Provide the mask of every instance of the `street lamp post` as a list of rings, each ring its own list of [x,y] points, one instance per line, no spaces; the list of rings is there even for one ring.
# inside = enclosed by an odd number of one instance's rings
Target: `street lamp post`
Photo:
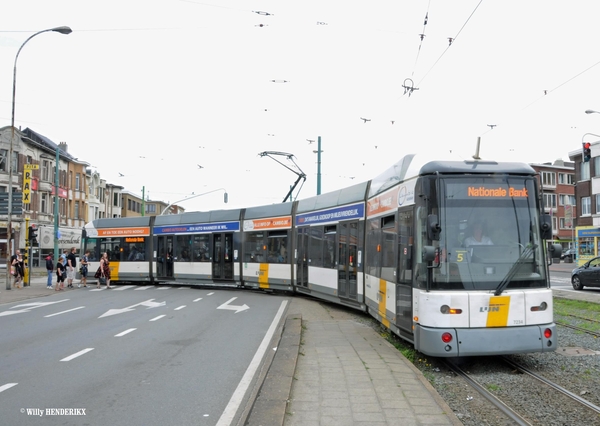
[[[227,203],[228,201],[228,195],[226,189],[222,188],[219,188],[214,190],[207,192],[191,196],[174,202],[169,204],[162,212],[161,215],[164,215],[167,211],[172,205],[198,197],[212,193],[222,190],[225,191],[224,196],[224,202]]]
[[[15,111],[16,79],[16,72],[17,60],[21,51],[27,42],[37,35],[46,32],[56,32],[67,35],[72,32],[71,28],[64,26],[38,31],[25,40],[19,48],[15,57],[13,72],[12,104],[11,123],[11,133],[8,168],[9,173],[8,194],[8,210],[7,233],[7,261],[6,284],[6,289],[11,290],[10,266],[10,262],[12,250],[12,204],[13,190],[12,186],[13,182],[13,149],[15,125],[14,123]]]

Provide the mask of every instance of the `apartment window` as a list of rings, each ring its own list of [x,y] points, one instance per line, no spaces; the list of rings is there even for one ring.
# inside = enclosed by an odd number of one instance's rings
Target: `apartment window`
[[[41,196],[41,206],[40,211],[43,213],[48,213],[48,193],[42,193]]]
[[[156,204],[146,204],[146,209],[145,207],[146,213],[156,213]]]
[[[8,154],[8,150],[4,149],[0,149],[0,171],[7,172],[8,170],[8,160],[7,162]]]
[[[544,186],[556,186],[556,173],[552,172],[542,172],[542,182]]]
[[[588,162],[583,162],[582,161],[580,171],[581,169],[581,179],[579,180],[589,180],[590,178],[590,163]]]
[[[74,219],[78,219],[80,218],[79,213],[79,208],[80,204],[79,202],[75,202],[74,207]]]
[[[559,204],[562,205],[574,205],[575,203],[575,197],[574,195],[564,194],[560,194],[559,197]]]
[[[551,194],[545,193],[544,196],[544,207],[547,208],[555,208],[557,207],[556,200],[556,194]]]
[[[81,187],[80,186],[80,181],[81,175],[80,173],[76,173],[75,178],[75,190],[79,191]]]
[[[565,217],[561,217],[559,220],[561,230],[562,229],[572,229],[572,227],[570,226],[568,226],[568,222]],[[571,223],[572,225],[572,221],[571,219]]]
[[[47,160],[42,160],[41,179],[44,181],[50,181],[49,175],[50,165],[49,161]]]
[[[591,197],[582,197],[581,200],[581,216],[591,215]]]
[[[118,207],[119,207],[119,195],[121,194],[115,193],[113,195],[113,206]]]
[[[596,211],[595,209],[596,214],[600,214],[600,194],[594,196],[596,201]]]

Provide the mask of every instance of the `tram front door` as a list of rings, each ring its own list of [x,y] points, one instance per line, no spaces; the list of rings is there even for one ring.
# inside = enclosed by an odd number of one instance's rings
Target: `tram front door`
[[[233,243],[233,233],[222,233],[220,234],[213,234],[212,261],[212,272],[214,280],[234,280]]]
[[[359,222],[347,222],[345,223],[340,223],[338,227],[338,242],[339,246],[338,261],[338,294],[340,297],[355,300],[357,299],[357,273],[358,269],[357,264],[358,223]]]
[[[308,234],[310,227],[298,228],[297,241],[297,260],[296,258],[297,266],[296,276],[297,278],[297,285],[304,288],[308,288],[308,239]]]
[[[167,235],[169,236],[158,236],[157,247],[157,277],[162,279],[169,278],[173,278],[174,275],[173,270],[173,236]]]

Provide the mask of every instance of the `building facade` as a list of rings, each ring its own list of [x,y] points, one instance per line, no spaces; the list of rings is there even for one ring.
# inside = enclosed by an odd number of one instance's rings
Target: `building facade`
[[[580,265],[596,256],[600,256],[600,142],[594,142],[591,146],[591,150],[592,156],[590,161],[583,161],[583,151],[580,149],[569,152],[569,157],[575,164],[575,195],[577,204],[579,207],[575,227],[576,239],[577,260]]]
[[[564,250],[575,247],[575,230],[574,226],[576,215],[577,205],[575,197],[575,164],[571,162],[566,162],[562,160],[557,160],[553,163],[531,164],[532,168],[538,172],[541,185],[545,213],[550,214],[552,219],[552,244],[560,244]]]

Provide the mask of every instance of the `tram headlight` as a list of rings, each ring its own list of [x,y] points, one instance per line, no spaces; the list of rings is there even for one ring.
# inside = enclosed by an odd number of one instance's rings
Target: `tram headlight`
[[[440,312],[443,314],[460,314],[462,313],[462,309],[456,308],[452,308],[447,305],[442,305],[440,308]]]
[[[541,311],[545,311],[546,310],[548,306],[546,302],[542,302],[539,306],[533,306],[529,309],[533,312]]]

